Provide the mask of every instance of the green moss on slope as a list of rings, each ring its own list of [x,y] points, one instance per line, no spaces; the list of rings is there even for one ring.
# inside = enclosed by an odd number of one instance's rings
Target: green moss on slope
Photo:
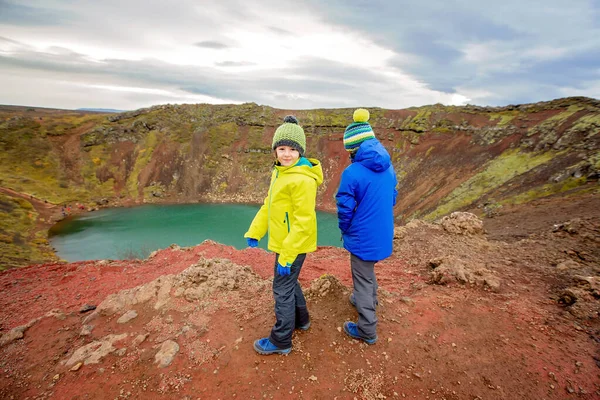
[[[532,189],[513,197],[501,201],[500,204],[519,204],[526,203],[533,200],[569,191],[585,184],[587,180],[584,176],[580,178],[570,178],[558,183],[548,184],[538,187]]]
[[[440,202],[440,206],[431,213],[425,216],[425,219],[432,220],[469,205],[484,195],[512,179],[532,169],[553,159],[557,154],[553,152],[537,153],[524,153],[515,148],[505,152],[495,159],[490,161],[482,172],[477,174],[462,184]]]
[[[159,142],[159,133],[156,131],[149,131],[139,146],[136,161],[133,169],[127,179],[127,184],[126,184],[128,195],[134,198],[143,193],[139,187],[139,174],[151,159],[155,148]]]
[[[494,113],[490,114],[490,121],[494,121],[498,119],[500,119],[499,120],[496,126],[505,126],[509,124],[518,114],[516,111],[504,111],[506,112],[498,113]]]
[[[50,254],[44,253],[42,245],[47,244],[44,234],[42,237],[30,239],[32,235],[38,215],[31,204],[26,200],[19,198],[15,198],[0,194],[0,270],[19,266],[37,262],[41,262],[50,258]]]

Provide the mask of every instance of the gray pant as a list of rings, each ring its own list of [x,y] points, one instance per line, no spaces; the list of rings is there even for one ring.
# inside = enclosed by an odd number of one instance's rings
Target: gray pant
[[[359,316],[357,325],[359,334],[363,337],[370,339],[377,337],[376,328],[377,324],[377,320],[375,308],[377,303],[377,290],[378,286],[374,269],[376,261],[365,261],[351,253],[351,267],[353,282],[353,293],[357,311]]]
[[[274,269],[273,291],[275,303],[275,307],[276,323],[272,329],[269,339],[269,341],[279,348],[286,349],[292,347],[292,335],[295,328],[308,324],[310,320],[304,296],[298,278],[307,254],[299,254],[291,266],[291,274],[287,276],[281,276],[276,273],[279,256],[279,254],[276,254]]]

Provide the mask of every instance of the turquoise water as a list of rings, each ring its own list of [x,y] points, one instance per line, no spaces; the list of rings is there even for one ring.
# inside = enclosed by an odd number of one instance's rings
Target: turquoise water
[[[184,247],[197,245],[208,239],[240,249],[247,247],[246,241],[243,236],[259,208],[255,206],[245,205],[232,205],[189,204],[185,205],[148,205],[131,208],[121,208],[107,209],[65,219],[50,229],[50,243],[56,250],[59,257],[70,262],[84,260],[107,259],[146,258],[152,251],[175,244]],[[317,212],[318,224],[318,246],[341,246],[336,214]],[[259,242],[259,247],[267,249],[267,236]]]

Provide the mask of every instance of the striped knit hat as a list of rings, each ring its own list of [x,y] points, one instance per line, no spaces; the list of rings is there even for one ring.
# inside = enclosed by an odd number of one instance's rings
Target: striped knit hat
[[[299,125],[297,118],[291,115],[289,115],[284,118],[284,123],[278,127],[273,138],[272,145],[273,151],[279,146],[289,146],[297,150],[303,157],[306,149],[306,138],[303,129]]]
[[[368,121],[370,116],[368,110],[364,109],[358,109],[354,111],[353,116],[354,123],[351,124],[346,128],[343,139],[344,146],[347,151],[354,151],[360,146],[362,142],[375,138],[374,133]]]

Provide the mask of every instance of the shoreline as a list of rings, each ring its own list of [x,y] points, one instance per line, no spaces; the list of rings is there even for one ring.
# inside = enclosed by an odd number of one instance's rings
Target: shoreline
[[[0,192],[10,197],[20,198],[30,203],[37,214],[34,228],[27,232],[18,232],[22,235],[27,237],[30,245],[38,248],[45,254],[51,256],[43,260],[33,260],[20,266],[1,266],[0,272],[23,267],[48,263],[70,263],[58,256],[55,248],[50,244],[49,233],[53,226],[67,218],[105,209],[120,208],[131,208],[149,205],[169,206],[174,205],[243,205],[260,207],[262,203],[235,201],[214,201],[214,199],[207,201],[200,199],[192,202],[188,199],[176,200],[166,198],[153,202],[142,202],[131,199],[124,199],[118,202],[119,198],[107,199],[105,204],[98,204],[94,206],[76,201],[71,201],[57,204],[36,197],[30,194],[18,192],[8,187],[0,187]],[[316,210],[324,213],[335,214],[335,207],[317,206]],[[61,208],[67,204],[81,204],[84,208],[72,207],[68,214],[64,215]],[[45,243],[39,243],[39,234],[43,234]]]

